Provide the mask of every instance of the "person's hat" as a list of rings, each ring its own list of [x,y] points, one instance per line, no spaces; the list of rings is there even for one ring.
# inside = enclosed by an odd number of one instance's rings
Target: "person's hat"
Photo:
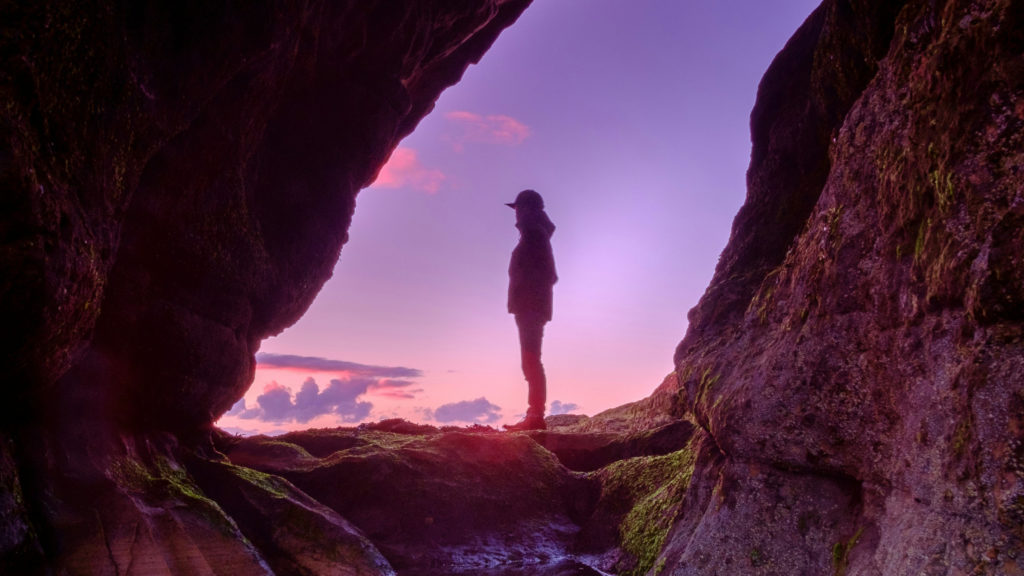
[[[523,207],[540,209],[544,209],[544,203],[540,194],[533,190],[527,189],[519,193],[513,203],[506,203],[506,205],[514,209],[518,207]]]

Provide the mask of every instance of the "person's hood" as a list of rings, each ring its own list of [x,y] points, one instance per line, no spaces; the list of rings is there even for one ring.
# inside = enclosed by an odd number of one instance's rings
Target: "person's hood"
[[[544,210],[533,210],[528,211],[517,212],[517,221],[516,226],[524,236],[533,235],[538,235],[549,239],[553,234],[556,228]]]

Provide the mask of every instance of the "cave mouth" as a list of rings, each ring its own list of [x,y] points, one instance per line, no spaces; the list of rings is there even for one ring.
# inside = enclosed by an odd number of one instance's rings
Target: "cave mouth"
[[[544,361],[549,374],[548,411],[592,414],[647,396],[673,368],[672,350],[687,328],[686,313],[706,288],[743,197],[750,150],[749,116],[759,81],[771,59],[817,4],[809,0],[781,9],[755,8],[740,18],[719,7],[662,6],[639,9],[607,3],[599,7],[532,5],[437,102],[434,110],[399,144],[373,184],[359,193],[349,237],[332,276],[303,317],[285,332],[262,343],[252,387],[218,424],[238,433],[275,432],[312,426],[349,425],[395,416],[436,425],[498,425],[518,420],[527,408],[514,322],[505,310],[508,259],[517,237],[507,203],[525,187],[540,190],[558,229],[552,239],[560,280],[555,289],[555,313],[545,336]],[[555,32],[568,21],[589,23],[572,36]],[[712,68],[700,54],[716,54],[724,65]],[[300,396],[313,402],[300,408]],[[285,366],[279,356],[295,357]]]

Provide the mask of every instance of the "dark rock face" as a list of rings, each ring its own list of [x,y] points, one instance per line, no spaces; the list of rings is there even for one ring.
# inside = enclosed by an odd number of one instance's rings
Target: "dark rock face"
[[[252,372],[252,351],[261,339],[296,321],[329,275],[345,237],[358,189],[370,181],[397,141],[429,110],[440,91],[457,80],[525,6],[526,2],[494,0],[439,6],[410,2],[304,2],[275,6],[223,3],[167,6],[145,2],[109,5],[99,2],[3,3],[3,56],[0,176],[4,188],[2,238],[4,343],[2,380],[30,398],[43,393],[90,347],[80,367],[67,376],[65,387],[89,387],[125,405],[117,414],[176,430],[207,423],[230,404]]]
[[[0,571],[55,568],[80,573],[123,571],[127,565],[148,573],[261,573],[387,573],[330,570],[293,563],[300,536],[232,528],[230,514],[271,525],[283,516],[302,516],[322,534],[345,534],[345,522],[297,495],[283,497],[289,504],[271,502],[265,483],[225,496],[223,502],[158,497],[156,491],[180,471],[186,497],[202,477],[230,478],[231,473],[197,459],[195,479],[183,467],[212,421],[237,399],[251,380],[257,343],[296,321],[328,278],[345,240],[357,191],[371,181],[395,145],[432,108],[433,103],[527,6],[530,0],[299,2],[117,2],[87,1],[0,2],[0,317],[3,321],[0,375],[6,398],[0,409],[0,481],[6,496],[0,499]],[[167,432],[182,446],[158,450],[161,468],[129,446],[147,446]],[[123,461],[156,480],[137,490],[111,467]],[[176,549],[191,551],[176,565]],[[91,502],[104,503],[94,515]]]
[[[732,574],[1023,574],[1024,430],[1024,335],[1021,275],[1024,137],[1024,13],[1017,2],[992,0],[983,2],[825,2],[781,52],[763,80],[752,118],[754,148],[748,179],[748,197],[713,280],[676,355],[681,403],[712,438],[698,462],[686,504],[662,555],[671,574],[704,574],[723,569]]]
[[[394,146],[432,106],[433,102],[523,9],[526,1],[474,2],[435,7],[412,2],[304,2],[272,7],[241,3],[167,7],[146,3],[117,6],[59,3],[11,9],[3,20],[18,31],[10,48],[12,65],[3,89],[9,106],[4,175],[10,206],[3,216],[12,238],[4,243],[4,260],[21,273],[3,298],[4,316],[17,320],[5,330],[23,345],[5,348],[4,379],[47,390],[88,342],[85,356],[60,384],[60,388],[90,388],[89,396],[103,398],[118,417],[171,430],[188,430],[207,424],[229,407],[252,378],[254,351],[261,339],[295,322],[330,274],[346,236],[357,190],[368,183]]]

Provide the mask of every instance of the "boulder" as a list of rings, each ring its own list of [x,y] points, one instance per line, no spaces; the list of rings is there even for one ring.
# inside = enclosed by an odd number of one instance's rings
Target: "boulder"
[[[1024,14],[1013,1],[990,0],[982,2],[824,1],[778,55],[762,81],[751,119],[753,146],[746,199],[708,291],[690,315],[691,325],[676,354],[679,404],[709,436],[691,484],[692,495],[660,557],[672,574],[695,575],[726,567],[730,574],[1024,574],[1024,536],[1021,409],[1024,405],[1024,330],[1019,307],[1024,288],[1019,273],[1024,181],[1018,166],[1024,158],[1024,53],[1021,42]]]
[[[487,574],[538,573],[542,570],[562,570],[561,564],[574,553],[572,546],[580,524],[589,517],[600,487],[587,477],[570,471],[526,434],[471,430],[436,431],[416,434],[390,432],[365,428],[316,431],[320,445],[330,435],[350,440],[338,441],[339,450],[316,458],[299,446],[303,433],[291,433],[292,451],[303,457],[281,457],[287,449],[281,439],[261,437],[222,439],[221,447],[233,463],[280,475],[357,526],[381,551],[395,569],[404,574]]]

